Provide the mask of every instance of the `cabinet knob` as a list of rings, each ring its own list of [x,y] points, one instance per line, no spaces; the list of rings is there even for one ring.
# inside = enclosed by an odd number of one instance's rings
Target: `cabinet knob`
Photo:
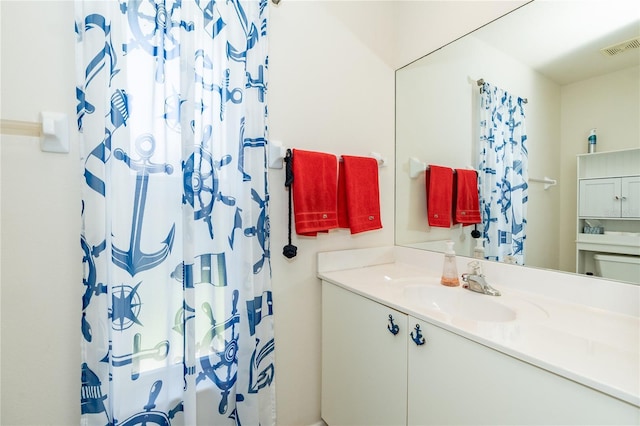
[[[388,330],[394,335],[398,334],[399,330],[399,326],[398,325],[394,323],[393,318],[391,314],[390,313],[388,317],[389,321]]]
[[[415,337],[413,332],[409,333],[412,339],[418,346],[423,345],[425,344],[425,340],[421,332],[419,323],[418,325],[417,323],[414,329],[415,331]]]

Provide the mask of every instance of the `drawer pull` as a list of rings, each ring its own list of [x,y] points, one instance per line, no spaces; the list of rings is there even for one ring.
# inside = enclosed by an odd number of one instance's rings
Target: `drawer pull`
[[[423,345],[425,344],[425,340],[423,336],[422,335],[419,324],[416,324],[415,329],[415,333],[416,331],[415,337],[413,332],[410,333],[412,339],[418,346]]]
[[[394,323],[393,318],[391,314],[389,314],[388,319],[389,317],[389,322],[388,329],[393,335],[397,335],[399,331],[399,327],[398,325]]]

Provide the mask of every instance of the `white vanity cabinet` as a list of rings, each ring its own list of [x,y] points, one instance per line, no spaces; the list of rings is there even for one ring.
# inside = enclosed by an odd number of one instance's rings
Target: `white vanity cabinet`
[[[517,425],[528,424],[543,425],[638,424],[638,410],[626,404],[583,386],[424,321],[409,318],[417,322],[423,330],[425,345],[418,347],[410,344],[408,352],[408,426],[444,425],[501,424]]]
[[[322,338],[322,418],[329,426],[352,425],[416,426],[465,424],[550,424],[638,424],[640,417],[638,408],[602,393],[503,353],[429,322],[419,319],[323,280]],[[389,331],[388,315],[392,315],[399,332],[394,335]]]
[[[330,425],[378,425],[385,426],[406,424],[407,374],[407,315],[331,284],[323,282],[322,295],[322,386],[321,409],[323,420]]]

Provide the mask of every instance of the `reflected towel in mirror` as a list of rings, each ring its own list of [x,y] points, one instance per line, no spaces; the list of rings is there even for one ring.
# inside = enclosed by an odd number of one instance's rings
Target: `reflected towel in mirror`
[[[477,178],[477,174],[475,170],[465,169],[455,169],[454,180],[454,207],[453,224],[459,223],[465,225],[481,223],[481,217],[479,203],[479,195]]]
[[[439,227],[450,228],[452,215],[453,193],[453,169],[435,165],[430,165],[425,172],[425,177],[427,201],[427,212],[429,225],[433,227]]]

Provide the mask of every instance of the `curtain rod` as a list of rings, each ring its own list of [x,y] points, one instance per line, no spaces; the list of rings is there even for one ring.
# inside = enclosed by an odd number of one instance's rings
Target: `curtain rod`
[[[484,82],[485,84],[484,78],[483,80],[482,78],[477,80],[477,85],[479,86],[483,86]],[[528,99],[526,98],[521,98],[524,104],[528,103]]]

